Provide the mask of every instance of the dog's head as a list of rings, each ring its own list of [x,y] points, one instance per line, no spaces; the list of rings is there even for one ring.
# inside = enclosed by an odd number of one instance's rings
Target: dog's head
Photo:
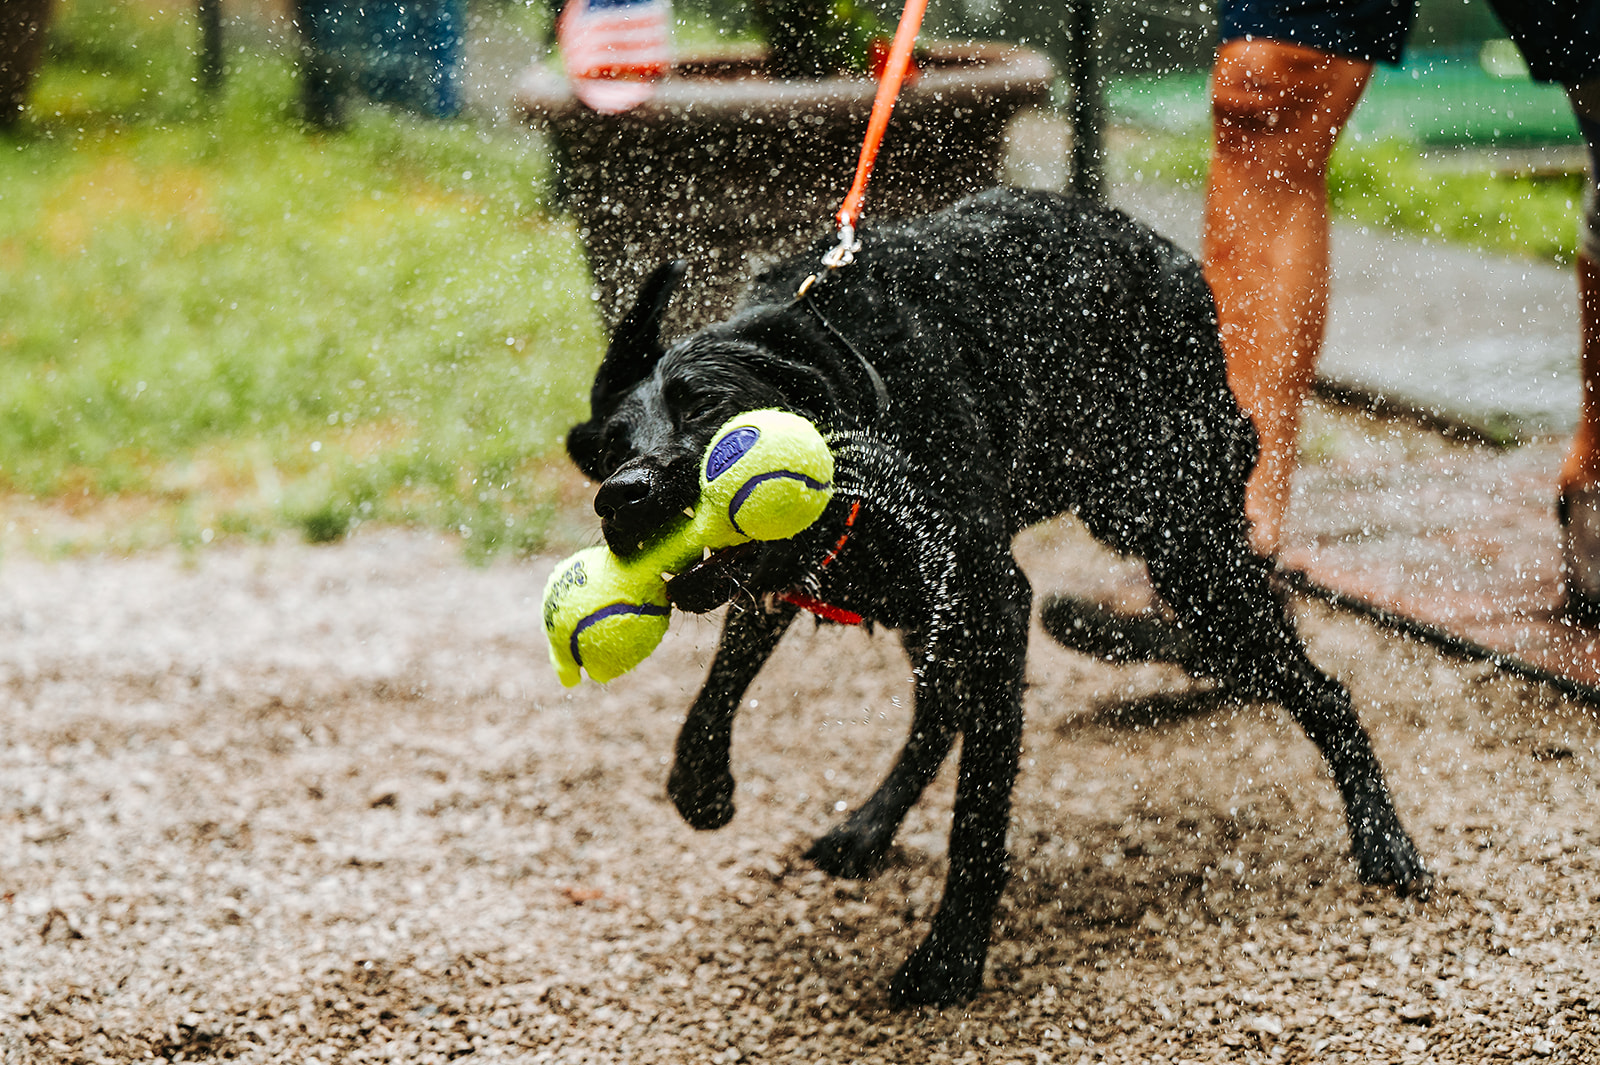
[[[703,330],[666,348],[660,338],[661,319],[685,266],[675,261],[659,268],[647,279],[635,304],[616,331],[592,385],[590,418],[569,430],[566,447],[580,470],[601,484],[594,503],[608,547],[621,558],[629,558],[696,503],[699,491],[699,461],[717,429],[728,419],[745,411],[764,408],[788,409],[817,421],[826,431],[829,388],[799,350],[808,340],[784,322],[785,308],[762,308]],[[728,597],[706,604],[721,592],[696,595],[697,607],[708,610]],[[747,573],[758,547],[735,553]],[[677,581],[676,602],[689,582]]]

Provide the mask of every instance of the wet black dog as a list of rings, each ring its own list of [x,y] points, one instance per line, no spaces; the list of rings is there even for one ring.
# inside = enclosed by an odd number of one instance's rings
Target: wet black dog
[[[681,268],[659,269],[615,337],[592,388],[592,419],[573,428],[567,445],[578,466],[602,484],[594,502],[609,546],[626,557],[696,501],[698,458],[723,420],[751,408],[782,407],[810,418],[829,435],[838,457],[838,494],[820,522],[793,540],[720,552],[674,580],[668,589],[677,606],[701,612],[732,601],[714,664],[680,734],[668,792],[694,827],[719,828],[734,815],[728,745],[739,699],[798,611],[785,594],[898,629],[916,670],[916,703],[909,739],[888,777],[863,805],[813,846],[808,857],[836,876],[866,877],[881,863],[905,814],[934,776],[959,733],[963,738],[945,894],[928,936],[894,977],[890,994],[899,1003],[953,1003],[979,991],[993,911],[1007,878],[1006,831],[1022,726],[1021,700],[1032,591],[1010,553],[1013,535],[1033,523],[1071,511],[1106,545],[1144,557],[1153,583],[1174,614],[1172,647],[1192,671],[1287,708],[1325,755],[1343,796],[1361,879],[1411,892],[1429,878],[1389,799],[1380,768],[1344,687],[1309,662],[1262,560],[1247,548],[1242,492],[1256,455],[1255,435],[1227,387],[1212,297],[1192,259],[1120,212],[1047,194],[995,190],[929,216],[868,231],[856,260],[796,298],[824,248],[759,277],[741,313],[663,349],[657,325]]]

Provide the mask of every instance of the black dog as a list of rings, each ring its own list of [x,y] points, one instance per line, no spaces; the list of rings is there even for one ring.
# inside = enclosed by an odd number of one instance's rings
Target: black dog
[[[572,428],[567,447],[581,470],[602,483],[595,502],[609,547],[626,558],[697,499],[697,461],[718,425],[739,411],[776,406],[809,417],[829,436],[838,458],[838,494],[821,520],[793,540],[720,552],[670,582],[669,593],[679,607],[702,612],[732,600],[718,653],[680,735],[668,791],[684,818],[700,829],[720,828],[734,815],[728,745],[739,699],[798,612],[789,597],[898,629],[916,670],[916,705],[908,743],[876,793],[807,852],[822,869],[844,877],[868,876],[881,863],[904,816],[934,776],[959,733],[963,738],[945,894],[928,936],[894,977],[890,993],[898,1003],[954,1003],[979,991],[993,911],[1007,878],[1006,831],[1022,726],[1021,698],[1032,591],[1010,553],[1013,535],[1033,523],[1071,511],[1105,544],[1145,558],[1152,582],[1174,614],[1172,649],[1192,671],[1287,708],[1321,750],[1343,795],[1361,879],[1407,892],[1425,887],[1429,875],[1391,804],[1379,765],[1344,687],[1309,662],[1262,560],[1247,547],[1243,487],[1257,455],[1254,432],[1227,387],[1212,296],[1192,259],[1120,212],[1052,195],[998,190],[967,199],[939,213],[867,232],[855,261],[797,296],[819,259],[797,258],[756,280],[741,313],[663,349],[657,325],[682,267],[658,269],[615,337],[593,385],[591,420]]]

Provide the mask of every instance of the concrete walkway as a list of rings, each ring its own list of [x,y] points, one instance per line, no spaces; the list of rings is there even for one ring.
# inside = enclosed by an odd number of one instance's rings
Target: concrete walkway
[[[1535,260],[1510,258],[1345,222],[1335,222],[1332,243],[1333,280],[1328,333],[1320,368],[1322,376],[1481,425],[1510,425],[1531,434],[1569,432],[1576,418],[1578,387],[1576,355],[1579,332],[1573,271]],[[1112,188],[1112,201],[1196,254],[1200,243],[1201,194],[1167,186],[1127,183]]]

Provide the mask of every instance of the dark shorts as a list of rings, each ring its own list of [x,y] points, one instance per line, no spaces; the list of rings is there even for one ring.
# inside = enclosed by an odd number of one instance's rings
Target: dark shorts
[[[1249,36],[1300,44],[1336,55],[1369,61],[1398,62],[1416,13],[1416,0],[1219,0],[1219,29],[1222,42]],[[1573,85],[1600,75],[1600,0],[1490,0],[1490,5],[1525,56],[1535,79]]]

